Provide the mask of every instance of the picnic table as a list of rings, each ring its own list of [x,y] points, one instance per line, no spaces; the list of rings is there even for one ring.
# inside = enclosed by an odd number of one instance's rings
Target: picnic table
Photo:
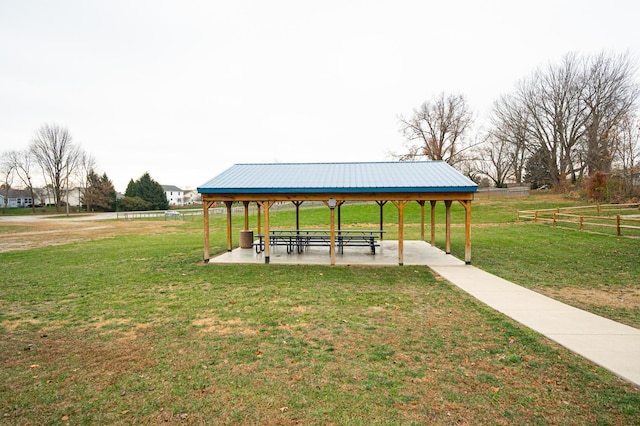
[[[285,246],[288,254],[292,253],[295,249],[298,253],[302,253],[309,247],[318,247],[325,246],[330,247],[331,243],[331,234],[330,230],[317,230],[271,230],[269,233],[270,246]],[[335,244],[342,255],[345,246],[357,246],[370,247],[371,254],[375,255],[376,247],[379,247],[378,238],[386,231],[382,230],[359,230],[352,229],[348,230],[339,230],[335,231]],[[256,235],[258,242],[254,243],[256,253],[261,253],[264,249],[265,241],[264,234]]]

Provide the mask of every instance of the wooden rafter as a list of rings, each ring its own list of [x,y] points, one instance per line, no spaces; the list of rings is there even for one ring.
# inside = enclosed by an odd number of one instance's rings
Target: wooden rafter
[[[386,193],[384,192],[376,193],[304,193],[297,194],[296,193],[239,193],[235,194],[223,193],[214,194],[212,193],[202,193],[202,200],[221,201],[252,201],[254,202],[266,200],[283,201],[325,201],[329,199],[334,199],[338,201],[368,201],[391,200],[434,201],[459,200],[465,200],[472,201],[474,194],[465,192],[458,193],[454,192],[436,192],[428,193],[418,192]]]

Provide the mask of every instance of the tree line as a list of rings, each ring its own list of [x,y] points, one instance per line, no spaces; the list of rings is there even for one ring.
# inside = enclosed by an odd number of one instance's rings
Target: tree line
[[[121,210],[137,210],[168,209],[168,202],[161,186],[146,173],[138,181],[131,180],[123,199],[119,201],[112,182],[104,172],[101,176],[97,171],[95,158],[74,142],[70,132],[67,128],[54,124],[45,124],[37,129],[31,143],[26,149],[7,151],[0,154],[0,171],[2,180],[0,187],[6,201],[14,182],[28,190],[30,194],[32,212],[35,212],[36,201],[42,194],[36,194],[35,182],[37,173],[41,173],[48,191],[51,195],[57,212],[61,212],[63,205],[69,210],[68,196],[70,184],[80,183],[80,201],[87,211],[114,211],[117,207]]]
[[[593,188],[591,195],[602,192],[602,188],[617,182],[621,194],[627,197],[635,195],[634,179],[640,175],[640,120],[638,100],[640,89],[637,79],[637,65],[630,54],[602,53],[594,55],[567,54],[558,62],[537,69],[518,83],[512,92],[500,96],[493,104],[486,127],[473,131],[474,115],[465,97],[460,94],[441,94],[417,107],[409,117],[399,116],[400,130],[406,141],[403,153],[395,155],[401,161],[425,159],[446,161],[477,182],[490,181],[495,187],[503,187],[509,182],[529,185],[533,188],[548,186],[561,191],[578,182],[585,181],[585,188]],[[96,171],[95,159],[74,142],[68,129],[54,124],[45,124],[39,128],[27,149],[0,153],[1,188],[8,193],[15,178],[31,192],[32,206],[35,212],[34,175],[41,172],[58,212],[65,202],[70,182],[81,182],[81,200],[88,210],[114,210],[117,202],[115,188],[106,173],[99,175]],[[124,199],[118,203],[121,210],[167,209],[168,203],[161,186],[146,173],[139,179],[130,181]]]
[[[518,83],[513,92],[500,96],[491,107],[489,124],[472,135],[473,115],[464,95],[442,94],[424,103],[409,117],[400,116],[400,130],[407,142],[404,153],[396,156],[401,160],[413,160],[423,158],[446,161],[477,181],[484,179],[490,180],[494,186],[503,187],[506,183],[529,184],[534,188],[546,185],[559,190],[566,189],[570,184],[596,177],[600,180],[610,177],[619,179],[628,196],[633,192],[633,176],[638,173],[638,162],[640,158],[638,100],[640,87],[636,78],[637,66],[630,54],[603,53],[593,55],[566,54],[561,61],[538,69]]]
[[[36,194],[34,183],[39,172],[45,181],[45,186],[53,200],[57,212],[61,212],[63,204],[69,209],[68,197],[70,184],[81,182],[81,200],[88,210],[112,210],[116,199],[116,193],[112,183],[105,173],[101,177],[96,173],[95,158],[85,151],[78,145],[74,143],[72,135],[67,128],[54,124],[45,124],[36,130],[34,137],[28,147],[22,150],[14,150],[1,153],[0,168],[2,172],[2,187],[6,199],[15,180],[30,192],[32,212],[35,212],[36,201],[43,194]]]

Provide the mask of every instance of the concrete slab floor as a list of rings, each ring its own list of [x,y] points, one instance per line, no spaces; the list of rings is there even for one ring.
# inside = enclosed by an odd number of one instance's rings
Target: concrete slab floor
[[[373,255],[368,247],[344,247],[344,254],[336,253],[336,266],[360,265],[373,266],[398,266],[399,262],[398,251],[398,241],[380,241],[380,247],[376,247],[376,254]],[[404,242],[404,265],[418,265],[429,266],[436,265],[447,266],[464,265],[464,262],[451,255],[447,255],[439,249],[426,242],[413,240]],[[300,254],[295,251],[289,254],[284,246],[271,247],[270,258],[270,264],[321,265],[330,265],[329,247],[310,247]],[[265,263],[264,252],[256,253],[254,249],[244,249],[238,248],[210,259],[209,263],[217,264],[222,263],[256,264]]]

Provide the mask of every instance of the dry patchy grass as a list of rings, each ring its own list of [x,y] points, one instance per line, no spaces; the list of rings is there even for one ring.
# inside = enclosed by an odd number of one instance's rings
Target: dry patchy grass
[[[23,285],[33,285],[35,301],[23,294],[19,277],[12,282],[13,302],[2,301],[0,360],[0,416],[9,424],[266,424],[606,424],[623,425],[640,423],[638,390],[562,348],[485,307],[422,268],[354,268],[205,265],[199,262],[199,237],[161,238],[152,236],[178,230],[181,224],[159,222],[59,223],[72,234],[69,241],[116,237],[108,241],[39,252],[44,255],[69,256],[69,264],[59,261],[33,272],[45,276],[59,270],[60,275],[41,285],[35,280]],[[610,304],[637,303],[638,292],[618,288],[615,293],[551,289],[557,296]],[[61,228],[16,229],[0,233],[0,243],[10,233],[22,233],[34,248],[63,243]],[[10,256],[9,274],[19,274],[29,256]],[[142,242],[118,236],[140,233]],[[92,260],[106,249],[110,258]],[[118,249],[124,241],[132,247]]]
[[[0,222],[0,227],[4,228],[0,235],[0,253],[18,250],[26,250],[43,247],[62,245],[76,242],[110,238],[121,235],[142,234],[154,234],[172,232],[180,224],[176,222],[152,221],[95,221],[47,218],[24,221],[14,220],[9,224]]]
[[[9,389],[17,394],[5,400],[2,409],[6,419],[21,424],[57,423],[150,424],[161,422],[184,422],[188,424],[464,424],[509,424],[530,422],[552,424],[595,424],[605,417],[610,424],[624,424],[631,419],[624,415],[624,406],[602,406],[594,410],[594,394],[623,384],[603,381],[596,368],[535,335],[519,330],[510,322],[475,306],[463,295],[434,289],[433,294],[418,286],[396,287],[406,298],[393,305],[345,305],[342,310],[322,303],[287,306],[281,297],[269,301],[283,319],[273,325],[244,318],[221,319],[216,311],[198,312],[198,318],[177,324],[160,318],[149,324],[138,324],[127,319],[101,320],[69,330],[61,324],[6,333],[0,356],[4,368],[12,373],[0,388],[5,395]],[[244,311],[246,300],[234,303],[231,309]],[[333,311],[329,319],[319,311]]]

